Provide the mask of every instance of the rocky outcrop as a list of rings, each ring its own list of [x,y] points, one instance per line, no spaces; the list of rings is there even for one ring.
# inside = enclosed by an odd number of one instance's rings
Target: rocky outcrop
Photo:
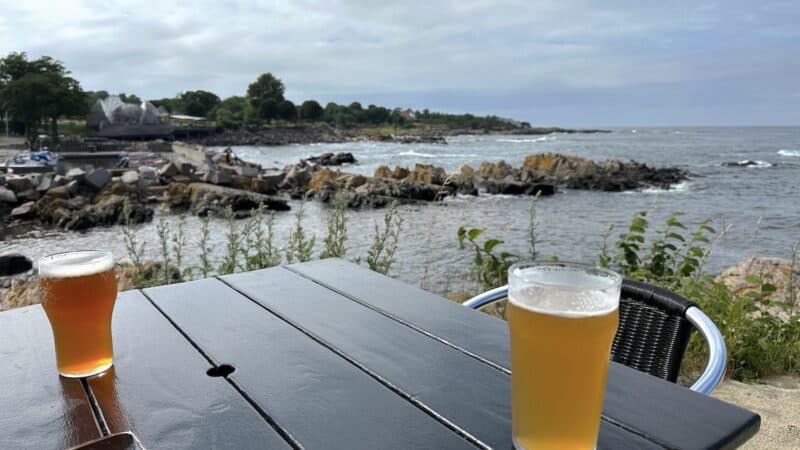
[[[357,161],[351,152],[342,152],[334,154],[329,152],[317,156],[313,156],[305,159],[307,162],[323,166],[337,166],[345,164],[355,164]]]
[[[734,294],[742,294],[752,291],[759,291],[761,287],[760,283],[749,282],[748,277],[754,275],[760,277],[766,283],[776,286],[776,291],[770,295],[770,300],[777,302],[782,302],[792,298],[796,300],[796,306],[800,306],[800,261],[793,264],[790,260],[784,259],[752,256],[734,266],[724,270],[716,279],[726,285]]]
[[[248,191],[236,189],[205,183],[194,182],[188,185],[177,184],[171,185],[167,193],[169,205],[174,208],[187,209],[198,215],[210,215],[222,216],[229,206],[237,217],[248,217],[252,211],[262,205],[268,210],[283,211],[290,209],[286,200]]]
[[[11,276],[27,272],[32,269],[33,265],[31,260],[25,256],[20,254],[8,254],[4,255],[0,255],[0,276]]]

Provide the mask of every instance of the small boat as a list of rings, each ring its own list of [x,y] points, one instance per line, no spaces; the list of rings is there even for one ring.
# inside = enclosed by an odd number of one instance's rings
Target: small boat
[[[58,157],[47,151],[42,151],[38,152],[25,152],[17,154],[6,159],[0,167],[2,167],[9,171],[17,173],[42,172],[50,172],[54,170],[58,162]]]

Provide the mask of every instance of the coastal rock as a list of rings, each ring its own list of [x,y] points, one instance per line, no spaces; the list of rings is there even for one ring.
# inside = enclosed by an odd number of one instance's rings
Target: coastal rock
[[[221,186],[230,186],[233,181],[233,177],[230,173],[222,171],[213,171],[205,173],[201,178],[201,181]]]
[[[342,152],[338,153],[325,153],[321,155],[310,157],[306,159],[309,162],[323,166],[336,166],[346,164],[352,164],[356,163],[356,160],[352,153],[348,152]]]
[[[16,194],[17,200],[19,203],[33,202],[37,201],[41,196],[39,192],[33,189],[28,189],[28,190],[20,192]]]
[[[0,255],[0,276],[10,276],[20,274],[31,270],[33,266],[32,261],[24,255],[18,254],[9,254],[5,255]]]
[[[461,175],[465,178],[473,178],[475,174],[475,170],[470,166],[467,164],[462,164],[459,168],[458,170]]]
[[[76,167],[71,169],[66,172],[65,177],[68,179],[73,180],[82,181],[86,175],[86,173],[83,169],[79,168]]]
[[[442,168],[427,164],[416,164],[414,169],[410,174],[410,179],[416,181],[427,184],[432,184],[443,185],[447,176],[445,171]]]
[[[278,187],[284,180],[286,176],[286,172],[281,170],[266,170],[258,177],[266,183],[268,189],[277,191]]]
[[[395,135],[391,136],[389,140],[400,143],[405,144],[418,144],[422,143],[433,144],[448,144],[444,136],[431,134],[424,134],[422,135]]]
[[[191,183],[188,187],[190,194],[190,203],[192,211],[199,215],[213,214],[218,215],[223,215],[225,210],[229,205],[239,218],[249,216],[250,212],[263,204],[267,209],[279,211],[289,210],[288,203],[284,200],[257,193],[225,187],[204,183]]]
[[[125,196],[111,194],[100,197],[96,202],[85,206],[71,214],[68,220],[63,225],[66,229],[75,230],[81,230],[91,228],[97,226],[106,226],[124,223],[126,219],[124,208],[125,206]],[[151,220],[153,215],[153,210],[139,203],[130,203],[130,209],[128,217],[130,223],[139,223]]]
[[[138,171],[129,170],[131,171],[127,171],[122,174],[121,179],[122,183],[132,185],[137,184],[139,180],[139,175]]]
[[[394,169],[391,174],[391,178],[398,180],[406,178],[408,178],[410,174],[410,171],[406,168],[396,165]]]
[[[385,165],[381,165],[376,168],[374,173],[374,177],[385,178],[393,178],[391,169]]]
[[[166,195],[168,205],[173,209],[182,210],[191,207],[191,191],[188,185],[186,184],[171,183],[168,187]]]
[[[327,168],[324,168],[313,173],[307,185],[308,189],[319,190],[323,188],[333,184],[337,177],[340,173]]]
[[[0,186],[0,202],[11,204],[17,204],[17,199],[16,194],[11,190],[7,188]]]
[[[34,188],[30,178],[26,177],[16,176],[6,176],[6,184],[7,188],[17,193],[28,190]]]
[[[747,280],[749,276],[754,275],[762,277],[764,281],[775,286],[777,290],[769,296],[772,301],[783,302],[790,298],[796,298],[798,307],[800,304],[800,263],[795,263],[793,268],[791,261],[786,259],[752,256],[734,266],[726,269],[718,276],[717,280],[722,282],[731,289],[733,293],[740,294],[761,289],[760,283],[754,283]],[[794,297],[792,295],[790,288],[794,289]]]
[[[178,167],[178,171],[181,175],[190,177],[195,173],[196,169],[192,164],[186,161],[180,160],[174,164]]]
[[[34,218],[36,215],[36,205],[35,201],[28,201],[17,207],[12,210],[10,216],[15,219],[25,220]]]
[[[251,178],[258,177],[259,171],[256,167],[248,166],[235,166],[235,173],[240,176]]]
[[[86,175],[84,179],[84,183],[92,188],[97,191],[101,190],[108,184],[111,179],[111,174],[107,169],[103,168],[99,168],[90,172]]]
[[[232,175],[231,187],[236,188],[234,189],[250,190],[252,185],[252,178],[247,176],[239,175]]]
[[[68,198],[76,194],[78,190],[78,183],[75,179],[66,184],[61,186],[54,187],[47,191],[45,197],[49,196],[54,197],[64,198]]]
[[[311,179],[312,174],[310,167],[304,167],[297,165],[290,166],[282,183],[281,187],[289,189],[300,190],[305,189]]]
[[[45,173],[40,177],[39,182],[36,188],[37,192],[45,192],[51,188],[51,187],[55,187],[54,179],[54,175],[50,173]]]
[[[179,169],[175,164],[171,163],[167,163],[159,168],[158,173],[159,177],[166,178],[171,178],[179,173]]]

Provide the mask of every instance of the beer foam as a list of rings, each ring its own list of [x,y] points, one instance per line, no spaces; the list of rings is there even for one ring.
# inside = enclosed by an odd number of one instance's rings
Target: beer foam
[[[593,274],[582,269],[556,266],[519,267],[513,271],[509,280],[509,301],[516,306],[540,313],[571,318],[589,317],[608,314],[618,308],[620,293],[620,278],[597,273]]]
[[[40,277],[53,278],[64,278],[86,276],[110,270],[114,264],[113,258],[110,252],[96,251],[75,251],[56,254],[44,257],[38,260],[38,269]]]

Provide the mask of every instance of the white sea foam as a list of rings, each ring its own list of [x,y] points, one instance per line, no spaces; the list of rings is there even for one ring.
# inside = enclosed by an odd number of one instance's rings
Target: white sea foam
[[[649,187],[640,191],[641,193],[652,194],[672,193],[687,192],[691,189],[689,189],[691,183],[688,181],[683,181],[679,183],[672,186],[668,189],[664,189],[656,187]],[[637,192],[635,191],[625,191],[628,192]]]
[[[516,268],[509,278],[509,300],[516,306],[536,312],[570,318],[580,318],[608,314],[617,308],[620,295],[620,280],[615,277],[589,273],[581,269],[553,266]]]
[[[406,156],[414,156],[428,158],[434,158],[440,155],[438,155],[433,154],[417,152],[413,150],[409,150],[409,151],[402,152],[397,155]]]
[[[800,150],[780,149],[777,153],[782,156],[795,157],[800,157]]]
[[[526,143],[552,141],[558,138],[555,136],[543,136],[536,138],[501,138],[497,139],[497,142]]]
[[[47,256],[38,260],[38,269],[40,276],[50,278],[61,278],[85,276],[106,271],[112,268],[114,264],[113,258],[110,253],[97,251],[75,251]]]
[[[744,165],[748,163],[754,163],[756,164],[752,164],[746,165],[746,167],[751,168],[768,168],[774,166],[770,163],[765,161],[759,160],[750,161],[746,160],[739,161],[739,165]]]

